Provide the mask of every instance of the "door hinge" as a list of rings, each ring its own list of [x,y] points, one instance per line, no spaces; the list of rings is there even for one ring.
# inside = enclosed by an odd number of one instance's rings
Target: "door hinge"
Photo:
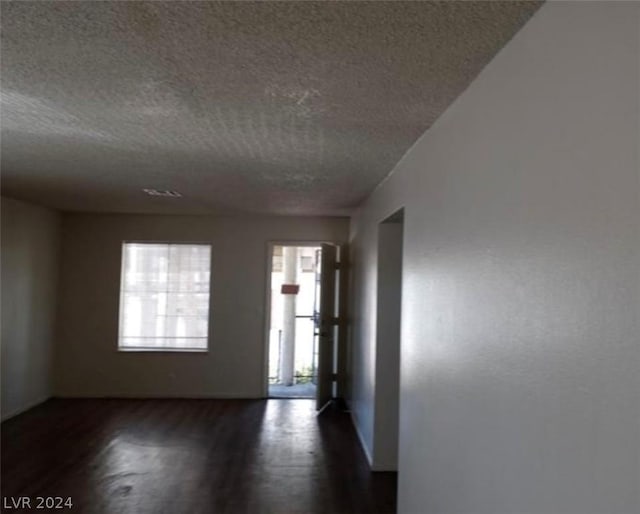
[[[321,324],[325,325],[326,326],[337,326],[341,324],[341,318],[337,317],[327,317],[321,320]]]

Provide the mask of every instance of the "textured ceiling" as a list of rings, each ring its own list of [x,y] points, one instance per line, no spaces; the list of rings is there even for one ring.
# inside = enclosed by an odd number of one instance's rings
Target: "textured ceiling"
[[[3,2],[1,6],[2,193],[64,210],[120,212],[326,214],[347,214],[386,176],[410,146],[460,94],[483,67],[540,6],[539,2],[80,2]],[[145,196],[143,188],[176,190],[184,195],[180,199]]]

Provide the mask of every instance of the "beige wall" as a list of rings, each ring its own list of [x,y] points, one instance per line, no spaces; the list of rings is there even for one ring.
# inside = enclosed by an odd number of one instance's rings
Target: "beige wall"
[[[1,337],[1,415],[4,420],[52,396],[52,365],[56,286],[58,273],[59,216],[53,211],[4,197],[1,203],[1,294],[2,298],[1,317],[2,322]]]
[[[55,374],[55,392],[62,396],[214,397],[254,398],[263,396],[265,352],[265,316],[267,241],[327,241],[344,242],[348,236],[348,220],[344,218],[287,218],[281,217],[227,218],[172,216],[64,214],[62,225],[62,256],[59,322]],[[175,241],[206,242],[212,245],[212,285],[209,353],[118,353],[117,348],[121,243],[125,240]]]
[[[640,512],[640,174],[640,4],[633,2],[547,2],[426,134],[419,140],[355,216],[352,226],[355,299],[351,406],[362,437],[376,458],[376,338],[377,243],[378,223],[403,206],[405,210],[402,299],[400,398],[399,513],[550,514],[628,514]]]

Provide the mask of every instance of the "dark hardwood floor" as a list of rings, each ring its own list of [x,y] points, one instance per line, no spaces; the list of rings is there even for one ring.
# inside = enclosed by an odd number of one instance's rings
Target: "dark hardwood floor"
[[[277,513],[395,513],[396,478],[394,473],[371,473],[347,414],[335,407],[327,409],[317,418],[311,400],[51,400],[2,424],[2,497],[72,497],[74,513],[190,513]]]

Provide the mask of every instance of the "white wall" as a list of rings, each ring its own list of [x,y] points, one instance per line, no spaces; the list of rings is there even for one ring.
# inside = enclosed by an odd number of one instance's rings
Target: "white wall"
[[[59,216],[52,211],[2,196],[1,209],[1,293],[2,299],[1,316],[2,320],[1,339],[1,418],[5,419],[25,410],[49,398],[52,393],[52,364],[56,289],[58,270]]]
[[[640,11],[639,3],[589,2],[550,2],[540,10],[399,163],[392,175],[365,203],[353,221],[351,236],[355,258],[352,403],[355,419],[370,451],[374,449],[376,238],[378,223],[400,207],[405,207],[399,467],[399,509],[400,513],[581,514],[640,513],[640,272],[639,201]]]
[[[62,224],[62,261],[60,287],[60,305],[57,343],[55,393],[61,396],[219,397],[255,398],[263,396],[265,365],[265,315],[268,241],[329,241],[344,242],[348,236],[348,220],[341,218],[287,218],[281,217],[229,218],[170,216],[64,214]],[[117,351],[121,246],[123,240],[181,241],[206,242],[212,245],[212,285],[209,353],[134,353]]]

